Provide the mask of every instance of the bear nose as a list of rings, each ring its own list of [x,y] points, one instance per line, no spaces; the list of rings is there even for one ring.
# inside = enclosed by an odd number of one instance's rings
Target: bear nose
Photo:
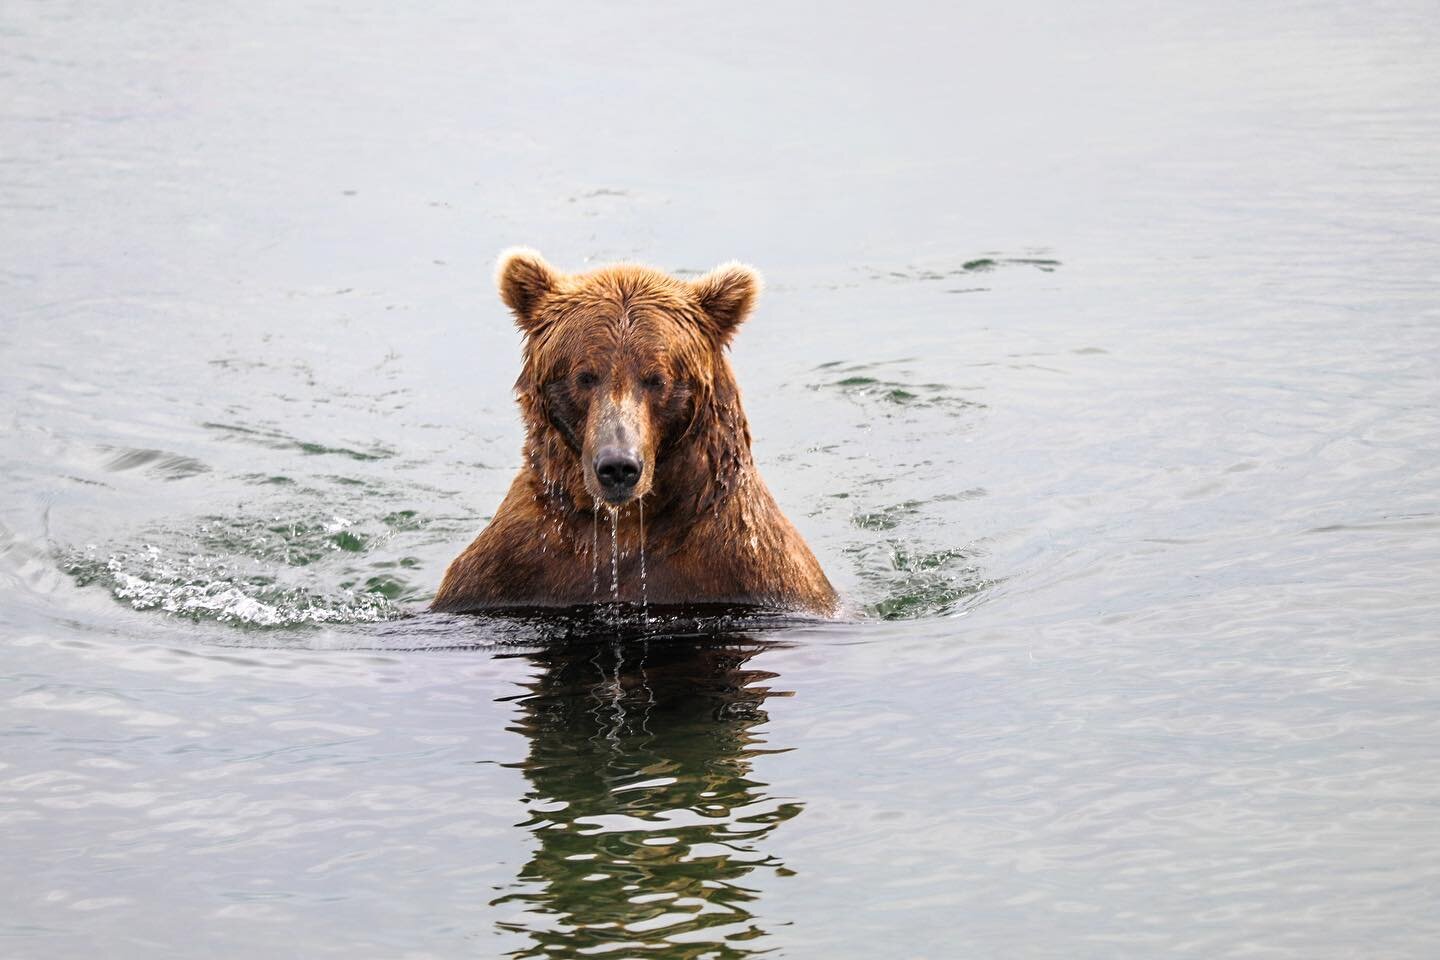
[[[601,485],[607,493],[623,493],[633,489],[642,474],[642,464],[635,452],[613,447],[607,447],[600,450],[595,459],[594,465],[595,473]]]

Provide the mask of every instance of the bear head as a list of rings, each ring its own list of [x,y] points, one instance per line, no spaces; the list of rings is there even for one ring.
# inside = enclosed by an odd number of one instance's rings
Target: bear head
[[[497,265],[497,287],[524,336],[524,364],[515,388],[527,425],[527,457],[545,485],[575,507],[622,507],[652,493],[661,503],[678,493],[663,486],[695,486],[679,479],[683,468],[723,485],[749,455],[749,434],[724,350],[754,306],[762,281],[755,269],[733,262],[696,279],[682,279],[645,266],[622,264],[580,274],[559,273],[533,250],[519,248],[504,252]]]

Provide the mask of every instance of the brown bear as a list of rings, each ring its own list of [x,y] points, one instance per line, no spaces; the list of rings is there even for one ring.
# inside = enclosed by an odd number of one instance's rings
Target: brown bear
[[[664,605],[725,604],[834,615],[838,598],[809,547],[780,510],[753,464],[749,428],[725,349],[758,298],[762,280],[752,267],[731,263],[693,281],[626,263],[569,276],[555,270],[532,250],[516,248],[501,255],[496,286],[524,335],[523,367],[515,387],[526,429],[523,465],[491,522],[449,567],[431,608],[441,611],[473,611],[487,608],[582,605],[610,601]]]

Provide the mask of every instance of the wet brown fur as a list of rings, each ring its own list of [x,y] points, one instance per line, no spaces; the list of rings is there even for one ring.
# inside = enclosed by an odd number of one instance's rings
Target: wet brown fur
[[[524,464],[491,522],[448,569],[432,607],[447,612],[518,606],[570,606],[612,599],[612,515],[589,463],[605,411],[624,411],[645,466],[634,498],[614,512],[617,596],[623,602],[662,604],[725,603],[834,614],[837,596],[804,540],[781,512],[754,466],[749,429],[725,348],[759,296],[759,276],[749,268],[733,263],[691,282],[643,266],[623,264],[571,276],[554,271],[534,251],[515,250],[501,257],[496,283],[525,337],[523,367],[515,388],[525,425]]]

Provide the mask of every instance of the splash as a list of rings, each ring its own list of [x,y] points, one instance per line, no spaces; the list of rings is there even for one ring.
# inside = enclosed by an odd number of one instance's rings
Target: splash
[[[102,559],[86,554],[73,554],[64,560],[64,568],[82,587],[95,582],[107,588],[114,597],[137,610],[156,610],[188,618],[265,627],[329,623],[375,622],[397,618],[404,613],[400,605],[380,592],[343,590],[329,595],[302,587],[278,585],[263,573],[245,573],[226,561],[203,556],[171,557],[151,544],[138,551],[114,553]]]
[[[899,537],[879,541],[853,545],[845,551],[855,560],[864,588],[864,609],[869,615],[886,620],[906,620],[959,615],[983,600],[995,583],[981,572],[979,547],[973,544],[964,548],[928,549]]]
[[[351,498],[331,497],[321,510],[309,502],[273,506],[263,514],[213,515],[199,518],[187,527],[151,526],[135,539],[61,553],[61,566],[79,586],[102,586],[117,600],[137,610],[153,610],[191,619],[261,627],[378,622],[404,616],[406,602],[421,599],[424,586],[411,578],[422,562],[409,552],[429,541],[448,541],[473,523],[472,518],[427,516],[408,508],[377,515],[368,493]]]

